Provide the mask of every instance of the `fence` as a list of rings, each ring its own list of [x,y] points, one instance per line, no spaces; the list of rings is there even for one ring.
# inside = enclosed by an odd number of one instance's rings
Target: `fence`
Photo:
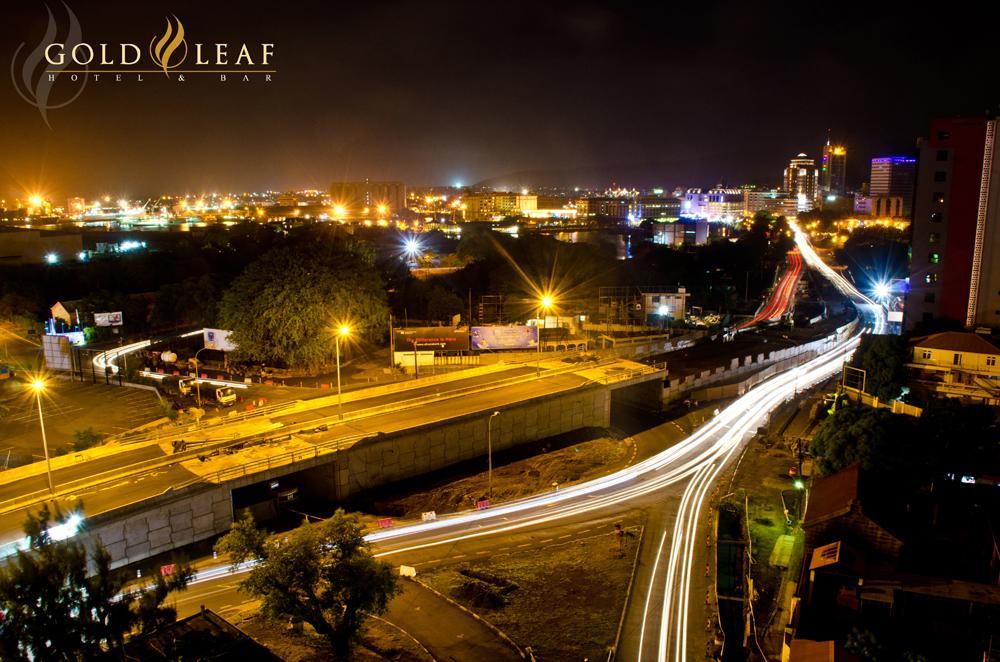
[[[733,358],[728,366],[719,366],[676,380],[672,380],[664,390],[663,401],[668,404],[686,395],[697,400],[710,400],[741,395],[749,388],[783,370],[805,361],[840,344],[854,332],[858,324],[856,319],[836,329],[830,336],[804,344],[764,353]],[[723,385],[714,386],[719,383],[738,379],[745,375],[749,375],[746,379]]]

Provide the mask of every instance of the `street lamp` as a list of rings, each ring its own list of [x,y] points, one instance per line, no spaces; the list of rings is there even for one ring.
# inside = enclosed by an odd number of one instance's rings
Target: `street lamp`
[[[336,351],[337,384],[338,404],[338,417],[342,419],[342,397],[341,384],[340,361],[340,348],[341,338],[346,339],[349,335],[351,330],[348,325],[341,325],[337,331],[335,339]]]
[[[45,388],[45,381],[39,378],[35,378],[31,383],[31,387],[35,394],[38,408],[39,422],[46,463],[46,470],[48,483],[50,494],[54,494],[54,488],[51,470],[51,466],[44,423],[41,400],[41,396]]]
[[[488,491],[489,499],[492,500],[492,443],[491,428],[493,419],[500,415],[500,411],[494,411],[488,419]]]
[[[554,297],[550,294],[543,294],[539,301],[539,315],[542,321],[542,327],[535,327],[538,329],[537,348],[536,371],[536,377],[540,377],[540,365],[542,341],[542,328],[545,328],[546,313],[554,304]]]

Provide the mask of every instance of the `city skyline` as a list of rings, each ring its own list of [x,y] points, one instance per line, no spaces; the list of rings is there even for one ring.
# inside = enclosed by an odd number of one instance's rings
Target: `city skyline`
[[[414,185],[483,184],[512,189],[550,185],[604,187],[616,182],[635,186],[773,182],[775,169],[801,151],[818,159],[828,131],[850,151],[846,175],[850,185],[864,180],[870,157],[910,153],[932,115],[980,114],[991,104],[972,83],[988,73],[973,28],[938,24],[934,51],[920,47],[921,17],[867,7],[865,21],[855,21],[851,13],[790,15],[769,7],[665,10],[650,15],[596,5],[541,7],[514,5],[491,11],[459,5],[385,3],[372,8],[312,6],[291,11],[221,5],[207,10],[192,3],[116,11],[113,2],[98,13],[91,7],[72,4],[86,42],[144,42],[162,28],[166,14],[184,20],[191,42],[273,44],[273,81],[193,79],[184,84],[149,74],[144,81],[91,82],[71,105],[48,112],[49,129],[36,109],[15,96],[11,78],[3,76],[5,151],[0,189],[6,198],[35,189],[57,198],[89,190],[145,196],[171,191],[247,190],[326,187],[331,180],[402,180]],[[23,3],[3,28],[10,58],[22,42],[29,48],[40,42],[47,18],[44,4]],[[871,58],[895,61],[890,80],[872,73]],[[788,39],[810,45],[790,59]],[[931,96],[917,83],[940,81]],[[844,42],[868,46],[845,52]],[[50,7],[59,21],[63,7]]]

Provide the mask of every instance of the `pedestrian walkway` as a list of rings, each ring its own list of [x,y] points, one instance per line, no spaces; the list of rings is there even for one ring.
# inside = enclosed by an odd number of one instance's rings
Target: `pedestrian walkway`
[[[499,662],[521,660],[520,656],[490,628],[465,611],[415,582],[404,580],[399,583],[403,591],[392,600],[384,618],[407,632],[423,645],[435,659],[443,662],[451,660],[487,660]]]

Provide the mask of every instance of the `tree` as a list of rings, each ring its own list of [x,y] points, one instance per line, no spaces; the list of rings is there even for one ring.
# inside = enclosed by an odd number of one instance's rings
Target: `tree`
[[[428,293],[427,300],[427,318],[431,320],[449,320],[457,313],[463,312],[464,308],[464,302],[456,295],[446,288],[440,285],[433,285]]]
[[[249,265],[224,293],[219,309],[220,325],[232,331],[231,339],[238,347],[237,358],[315,368],[333,362],[335,350],[333,331],[340,323],[349,323],[360,337],[372,340],[380,338],[389,324],[385,291],[377,272],[356,250],[336,244],[313,242],[307,245],[297,244],[274,249]]]
[[[50,532],[54,525],[67,523],[69,519],[45,507],[39,513],[28,516],[24,529],[29,541],[28,549],[19,551],[0,571],[0,658],[7,660],[67,660],[98,659],[121,651],[127,638],[141,635],[176,619],[176,610],[163,604],[172,592],[184,589],[191,576],[191,569],[185,563],[168,577],[157,576],[152,587],[127,588],[128,577],[126,573],[111,569],[111,555],[100,545],[89,554],[84,544],[74,539],[54,540]]]
[[[908,345],[905,339],[896,335],[865,335],[862,339],[862,343],[854,360],[855,364],[866,371],[866,391],[883,400],[892,400],[899,396],[907,378],[906,364],[908,355]]]
[[[823,475],[837,472],[856,462],[860,462],[865,471],[883,474],[900,474],[919,461],[916,451],[919,446],[913,439],[913,419],[907,416],[893,414],[885,410],[858,405],[842,407],[822,422],[810,445],[810,450],[816,461],[818,472]]]
[[[257,562],[240,585],[241,589],[261,599],[264,613],[277,618],[289,618],[306,622],[327,639],[339,659],[346,656],[367,615],[384,613],[390,599],[398,592],[397,579],[389,565],[376,560],[372,555],[357,518],[338,509],[331,518],[318,523],[305,523],[283,537],[270,537],[257,527],[249,515],[234,523],[230,531],[217,542],[216,551],[228,554],[233,567],[250,560]]]

